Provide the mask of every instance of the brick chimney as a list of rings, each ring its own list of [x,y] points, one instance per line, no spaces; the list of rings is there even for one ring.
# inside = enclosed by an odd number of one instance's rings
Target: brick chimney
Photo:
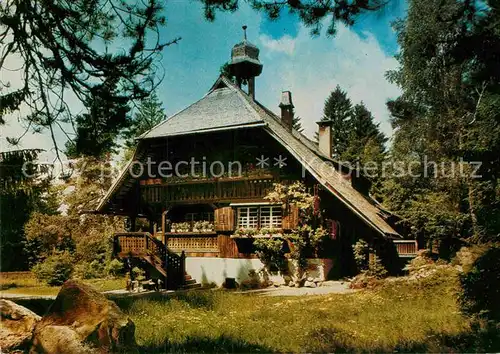
[[[290,91],[283,91],[281,96],[281,100],[279,106],[281,109],[281,120],[283,125],[290,131],[292,130],[293,124],[294,113],[293,108],[294,110],[294,106],[292,102],[292,95]]]
[[[321,121],[317,122],[319,128],[318,131],[318,136],[319,150],[325,155],[330,158],[332,158],[332,121],[328,120],[326,121]]]

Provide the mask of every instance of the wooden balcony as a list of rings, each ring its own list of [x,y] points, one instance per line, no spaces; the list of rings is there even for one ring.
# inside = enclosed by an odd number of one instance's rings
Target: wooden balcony
[[[410,258],[416,257],[418,249],[418,245],[416,240],[393,240],[394,245],[395,244],[399,257]]]
[[[141,185],[141,193],[148,202],[153,203],[199,203],[215,201],[222,202],[227,201],[255,199],[262,199],[272,187],[276,180],[271,176],[249,177],[241,177],[214,179],[177,181],[169,183],[155,184],[156,185],[145,184]]]

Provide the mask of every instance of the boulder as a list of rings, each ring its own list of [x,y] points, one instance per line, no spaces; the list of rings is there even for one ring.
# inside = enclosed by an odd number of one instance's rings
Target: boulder
[[[123,351],[130,347],[135,346],[135,325],[126,315],[122,313],[116,304],[88,285],[76,280],[70,280],[64,283],[57,297],[45,316],[37,324],[34,331],[33,345],[31,349],[31,353],[63,353],[68,354],[119,351]]]
[[[32,337],[35,326],[40,319],[40,317],[31,311],[11,301],[3,299],[0,299],[0,345],[1,351],[9,352],[10,351],[27,349],[31,344]]]

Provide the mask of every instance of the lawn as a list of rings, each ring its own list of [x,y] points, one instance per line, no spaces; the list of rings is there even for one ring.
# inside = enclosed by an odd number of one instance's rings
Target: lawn
[[[468,320],[459,313],[455,299],[456,283],[454,279],[436,279],[431,281],[410,283],[400,282],[390,283],[375,290],[366,290],[351,294],[302,297],[268,297],[240,294],[217,290],[197,291],[168,297],[154,296],[149,298],[116,300],[118,304],[136,323],[136,338],[142,352],[330,352],[334,351],[377,352],[409,351],[416,352],[442,352],[471,351],[475,349]]]
[[[291,297],[270,297],[219,290],[202,290],[165,295],[156,294],[145,297],[118,298],[114,300],[122,310],[131,317],[136,326],[137,352],[146,353],[183,352],[393,352],[468,352],[486,351],[493,352],[500,350],[497,334],[473,332],[469,320],[460,314],[456,301],[458,286],[456,275],[437,273],[434,277],[416,281],[387,281],[376,288],[349,294]],[[58,287],[46,287],[26,278],[17,282],[17,288],[11,288],[6,292],[56,294]],[[15,300],[42,315],[52,300]],[[102,289],[122,288],[123,280],[93,280],[89,283]]]
[[[57,295],[60,288],[59,286],[48,286],[43,283],[38,281],[31,272],[15,272],[11,273],[0,273],[0,295],[5,294],[32,295]],[[95,287],[97,290],[102,291],[121,289],[125,289],[125,279],[119,278],[121,279],[93,279],[85,280],[83,281]]]

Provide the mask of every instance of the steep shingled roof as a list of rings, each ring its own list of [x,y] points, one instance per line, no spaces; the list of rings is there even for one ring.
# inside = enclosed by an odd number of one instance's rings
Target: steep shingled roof
[[[203,98],[177,113],[138,138],[140,139],[157,138],[157,137],[181,135],[227,129],[232,129],[236,127],[245,127],[254,126],[264,122],[262,119],[240,94],[235,90],[228,87],[220,87],[214,86]]]
[[[384,236],[391,237],[401,237],[383,218],[384,212],[372,201],[353,188],[350,181],[346,180],[332,165],[331,160],[319,151],[318,146],[296,130],[290,131],[282,125],[279,117],[257,102],[251,99],[247,94],[225,77],[221,76],[216,82],[205,97],[155,127],[141,136],[139,140],[171,136],[193,134],[219,130],[230,130],[242,127],[261,126],[296,158],[311,174],[321,184],[367,224]],[[125,176],[121,175],[100,203],[98,210],[102,211],[111,197],[123,182]]]

